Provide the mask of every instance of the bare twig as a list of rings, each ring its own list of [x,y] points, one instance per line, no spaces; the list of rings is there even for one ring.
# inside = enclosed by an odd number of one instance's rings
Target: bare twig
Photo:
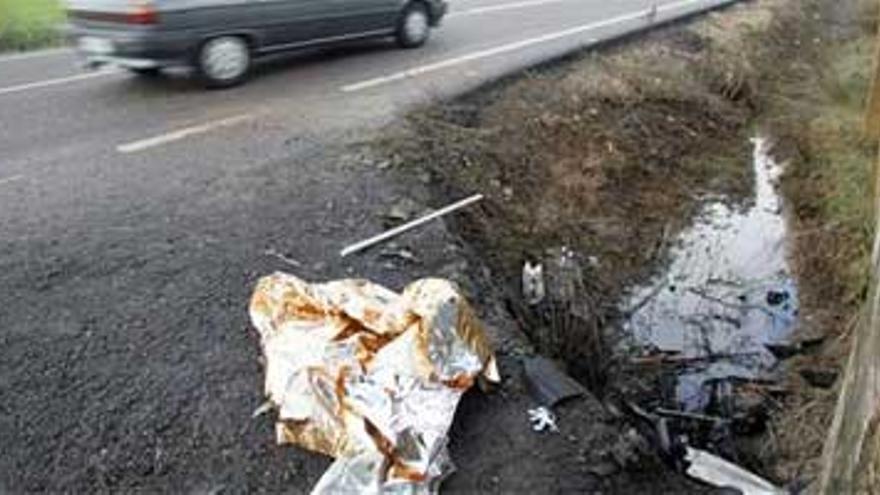
[[[769,315],[773,316],[775,314],[768,309],[760,305],[737,303],[730,302],[712,295],[708,294],[701,290],[693,288],[686,289],[691,293],[709,301],[713,302],[728,308],[738,310],[756,310],[764,312]]]
[[[624,311],[624,315],[627,319],[642,309],[647,304],[658,296],[667,285],[664,283],[658,283],[649,293],[638,302],[632,306],[628,309]]]
[[[289,265],[297,268],[302,267],[302,263],[271,248],[266,250],[264,254],[268,256],[274,257]]]
[[[729,419],[713,416],[702,414],[662,408],[655,409],[656,414],[663,416],[714,423],[727,423],[731,421]]]

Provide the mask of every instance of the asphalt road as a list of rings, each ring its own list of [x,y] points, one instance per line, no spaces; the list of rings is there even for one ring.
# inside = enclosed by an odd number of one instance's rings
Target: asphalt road
[[[317,278],[359,275],[398,287],[416,275],[462,275],[456,244],[439,223],[420,233],[422,263],[416,267],[395,267],[371,254],[342,262],[337,253],[344,245],[382,229],[380,212],[413,189],[351,155],[351,146],[414,105],[459,94],[488,81],[589,44],[649,25],[649,0],[454,0],[452,13],[427,46],[418,50],[399,50],[384,42],[276,57],[261,64],[254,78],[242,88],[208,92],[181,75],[143,81],[122,72],[82,73],[72,52],[60,50],[0,58],[0,446],[0,491],[173,490],[307,490],[326,468],[326,461],[296,450],[274,448],[271,422],[252,422],[250,412],[261,403],[258,351],[244,308],[256,277],[280,268]],[[725,2],[717,0],[660,0],[655,23]],[[279,251],[302,263],[292,267],[266,251]]]

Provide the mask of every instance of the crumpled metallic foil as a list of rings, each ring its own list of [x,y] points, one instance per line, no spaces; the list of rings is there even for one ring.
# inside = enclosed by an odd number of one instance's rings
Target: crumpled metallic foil
[[[452,282],[429,278],[412,283],[401,295],[365,280],[343,280],[313,285],[289,274],[277,273],[260,280],[250,303],[250,316],[261,337],[266,369],[265,393],[278,410],[277,435],[278,444],[293,444],[334,457],[335,461],[313,489],[313,494],[364,493],[436,493],[442,480],[454,469],[447,448],[447,437],[460,397],[481,377],[490,382],[500,381],[496,363],[480,322]]]

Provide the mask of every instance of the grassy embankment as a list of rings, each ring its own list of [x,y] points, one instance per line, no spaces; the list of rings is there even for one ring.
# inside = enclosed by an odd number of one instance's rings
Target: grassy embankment
[[[792,395],[777,416],[773,454],[781,477],[815,478],[818,474],[820,458],[839,392],[840,381],[830,390],[807,386],[801,375],[804,370],[843,373],[854,331],[869,288],[871,245],[874,233],[873,190],[876,147],[865,135],[863,126],[876,29],[877,1],[852,0],[841,3],[822,1],[805,2],[800,20],[793,16],[787,27],[787,43],[800,43],[802,49],[784,65],[770,49],[763,60],[768,67],[776,63],[776,70],[767,71],[764,92],[766,96],[763,112],[769,125],[792,158],[782,186],[792,206],[795,242],[793,256],[803,291],[803,332],[826,336],[826,343],[818,352],[797,358],[791,363]],[[846,19],[835,19],[833,9],[845,10],[855,5],[857,14]],[[831,29],[837,37],[828,36]]]
[[[58,27],[63,20],[63,10],[61,4],[58,0],[0,0],[0,51],[17,51],[49,46],[60,43],[61,39]]]

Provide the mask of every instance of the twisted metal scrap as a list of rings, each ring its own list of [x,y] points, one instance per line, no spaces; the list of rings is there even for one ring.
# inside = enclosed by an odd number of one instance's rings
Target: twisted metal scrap
[[[450,281],[434,279],[421,280],[409,285],[401,295],[364,280],[345,280],[311,285],[292,275],[277,273],[259,281],[249,308],[252,320],[260,335],[266,362],[265,392],[279,412],[276,428],[278,444],[293,444],[337,458],[315,487],[312,493],[436,493],[441,481],[453,468],[447,449],[447,435],[460,397],[481,376],[496,383],[499,379],[496,363],[483,331],[473,312]]]

